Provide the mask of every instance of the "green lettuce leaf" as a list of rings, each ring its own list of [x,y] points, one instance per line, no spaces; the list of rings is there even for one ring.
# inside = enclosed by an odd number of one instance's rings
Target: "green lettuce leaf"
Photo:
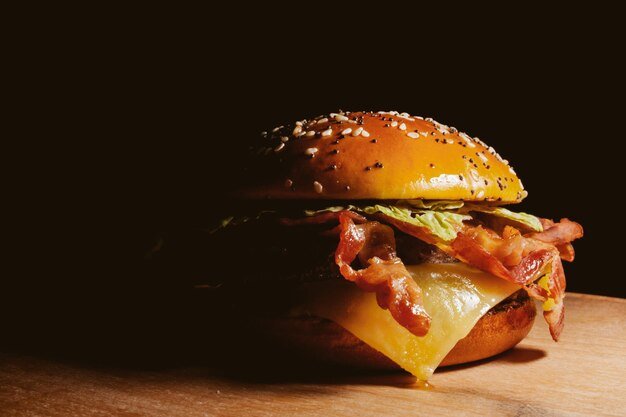
[[[519,213],[511,211],[502,207],[494,207],[474,205],[468,205],[463,208],[468,211],[473,211],[485,213],[504,218],[511,221],[522,224],[537,232],[544,231],[541,223],[537,217],[527,213],[519,212]]]
[[[381,213],[398,220],[418,226],[427,228],[434,235],[445,241],[450,241],[456,238],[457,230],[465,220],[470,220],[471,216],[450,211],[443,211],[416,209],[406,206],[384,205],[364,206],[360,207],[358,206],[350,205],[345,207],[341,206],[335,206],[320,210],[308,210],[304,213],[309,216],[328,211],[335,212],[347,209],[368,214]]]
[[[269,210],[263,210],[258,213],[254,216],[241,216],[237,217],[233,216],[230,216],[221,220],[216,226],[208,230],[208,234],[212,234],[222,229],[232,226],[236,226],[253,220],[257,220],[266,214],[271,213],[275,213],[275,211]]]
[[[422,210],[415,210],[405,207],[378,205],[370,206],[355,209],[369,214],[373,214],[379,212],[398,220],[429,229],[431,233],[445,241],[450,241],[456,238],[457,234],[457,230],[465,220],[471,220],[471,216],[448,211]]]
[[[428,229],[432,234],[447,242],[456,238],[458,229],[462,226],[463,221],[472,219],[470,212],[479,212],[503,218],[515,223],[524,225],[535,231],[543,231],[542,226],[538,218],[526,213],[517,213],[501,207],[496,207],[473,204],[466,204],[462,201],[448,201],[402,200],[394,204],[378,204],[370,206],[357,206],[353,205],[341,206],[333,206],[318,210],[305,210],[304,215],[311,216],[325,212],[335,212],[347,210],[368,214],[382,213],[397,220]],[[225,227],[244,223],[258,218],[266,213],[270,213],[273,211],[264,211],[252,217],[229,218],[224,220],[212,233]]]
[[[320,213],[327,212],[337,212],[348,209],[352,208],[354,206],[343,207],[345,206],[333,206],[318,210],[305,210],[304,213],[307,216],[313,216]]]
[[[431,210],[452,210],[462,208],[465,202],[458,200],[427,200],[415,199],[413,200],[399,200],[396,205],[399,206],[404,206],[408,205],[414,208],[420,209]]]

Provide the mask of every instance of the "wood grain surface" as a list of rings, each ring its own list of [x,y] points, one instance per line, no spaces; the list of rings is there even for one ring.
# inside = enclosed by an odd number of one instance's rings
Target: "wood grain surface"
[[[265,373],[250,375],[240,370],[232,373],[216,372],[214,368],[201,365],[148,370],[129,367],[96,364],[85,361],[14,352],[0,354],[0,416],[170,416],[354,416],[411,415],[440,416],[626,416],[626,300],[570,293],[567,298],[567,323],[561,342],[552,343],[544,321],[538,319],[529,337],[516,348],[495,358],[474,364],[441,369],[437,371],[427,387],[416,384],[413,378],[404,373],[364,374],[342,372],[299,375]]]

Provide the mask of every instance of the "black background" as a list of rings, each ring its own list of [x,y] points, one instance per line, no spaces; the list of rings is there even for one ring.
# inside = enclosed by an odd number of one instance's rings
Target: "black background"
[[[155,328],[168,324],[174,329],[181,305],[167,286],[141,267],[141,258],[157,233],[166,230],[205,227],[229,210],[228,191],[237,186],[242,144],[261,140],[257,133],[273,126],[338,110],[396,110],[434,118],[484,140],[512,163],[530,195],[517,209],[553,219],[567,217],[583,224],[586,236],[575,244],[577,260],[565,266],[570,291],[626,297],[621,270],[622,208],[617,200],[622,190],[624,161],[622,151],[623,69],[618,62],[622,53],[610,11],[578,9],[552,11],[532,9],[490,10],[498,16],[466,15],[464,10],[451,10],[455,15],[422,10],[409,11],[392,4],[373,8],[359,7],[341,12],[326,10],[214,10],[188,22],[190,15],[157,17],[145,11],[103,22],[86,21],[32,39],[35,63],[25,66],[25,89],[18,108],[29,115],[24,126],[27,161],[20,163],[17,201],[21,202],[17,242],[19,271],[3,284],[7,323],[20,340],[77,330],[103,334],[125,320]]]

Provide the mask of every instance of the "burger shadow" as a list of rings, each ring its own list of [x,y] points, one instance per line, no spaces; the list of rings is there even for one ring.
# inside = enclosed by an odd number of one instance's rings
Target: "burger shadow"
[[[66,310],[46,313],[36,310],[32,320],[10,320],[5,330],[7,337],[0,348],[16,353],[107,374],[124,375],[174,375],[187,380],[200,382],[214,379],[245,384],[252,389],[263,390],[285,384],[302,393],[326,391],[326,386],[347,385],[376,385],[403,388],[423,388],[414,377],[404,371],[367,371],[312,362],[294,352],[253,333],[245,324],[230,320],[223,310],[211,308],[205,297],[194,294],[175,297],[169,294],[158,297],[129,297],[127,303],[116,302],[96,303],[69,304]],[[517,347],[489,359],[437,369],[437,373],[445,373],[480,365],[494,360],[515,363],[526,363],[538,360],[547,355],[544,351],[526,347]]]
[[[66,347],[60,350],[41,346],[37,349],[4,348],[0,350],[1,363],[12,356],[32,369],[40,366],[51,369],[56,373],[68,372],[68,375],[79,375],[83,372],[96,380],[106,380],[112,377],[139,381],[174,380],[186,385],[206,386],[215,383],[240,386],[249,391],[273,392],[280,386],[300,395],[336,395],[336,386],[351,385],[381,386],[412,389],[419,388],[429,388],[410,374],[400,371],[384,371],[366,370],[309,362],[295,355],[282,353],[281,357],[261,352],[257,355],[248,355],[243,359],[244,352],[235,349],[228,352],[218,349],[208,349],[200,353],[172,349],[160,350],[153,347],[150,354],[114,351],[104,354],[100,349],[92,350],[84,347],[79,351]]]
[[[201,384],[217,380],[228,383],[241,384],[252,390],[261,391],[273,390],[278,385],[288,385],[289,389],[304,395],[332,394],[334,385],[364,385],[416,389],[429,388],[404,371],[368,371],[342,366],[334,366],[311,361],[307,358],[282,346],[263,339],[243,327],[221,326],[206,321],[206,315],[185,315],[170,321],[151,319],[138,325],[127,316],[122,320],[111,321],[110,316],[104,321],[110,325],[108,332],[103,325],[97,326],[93,332],[80,331],[75,326],[83,323],[66,323],[63,329],[56,328],[49,334],[42,331],[34,333],[44,337],[35,339],[21,338],[25,344],[12,347],[12,353],[38,358],[49,362],[95,372],[105,375],[127,376],[131,378],[149,375],[156,378],[168,378],[173,376],[180,380]],[[526,347],[517,347],[490,358],[469,363],[439,368],[436,373],[449,373],[497,361],[512,363],[527,363],[539,360],[547,355],[543,350]]]
[[[84,315],[74,321],[55,321],[61,325],[31,328],[26,332],[14,332],[10,343],[4,342],[0,347],[0,353],[26,362],[56,369],[66,369],[72,374],[83,372],[90,375],[141,380],[173,379],[202,386],[216,382],[244,386],[249,390],[265,392],[275,390],[277,386],[288,386],[290,391],[303,395],[320,395],[337,393],[333,387],[340,385],[364,385],[414,388],[419,385],[412,375],[399,371],[368,371],[313,362],[283,347],[260,339],[243,328],[220,329],[215,323],[207,322],[205,315],[186,315],[167,320],[163,317],[138,322],[136,318],[126,314],[122,319],[108,317],[95,323],[92,316],[88,318],[93,327],[86,327],[83,321]]]
[[[492,362],[496,362],[517,363],[521,364],[533,362],[541,359],[547,356],[546,352],[540,349],[518,346],[503,352],[492,357],[467,363],[442,367],[438,368],[436,372],[439,373],[445,373],[458,371],[483,365]]]

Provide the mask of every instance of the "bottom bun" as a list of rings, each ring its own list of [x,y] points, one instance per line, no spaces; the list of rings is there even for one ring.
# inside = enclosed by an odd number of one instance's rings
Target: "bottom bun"
[[[398,365],[332,321],[315,317],[296,317],[267,319],[260,323],[266,336],[302,353],[306,358],[331,364],[372,369],[399,369]],[[520,290],[497,305],[479,320],[467,336],[459,341],[443,360],[440,366],[461,364],[487,358],[512,348],[525,338],[531,329],[536,315],[535,304],[524,291]]]

